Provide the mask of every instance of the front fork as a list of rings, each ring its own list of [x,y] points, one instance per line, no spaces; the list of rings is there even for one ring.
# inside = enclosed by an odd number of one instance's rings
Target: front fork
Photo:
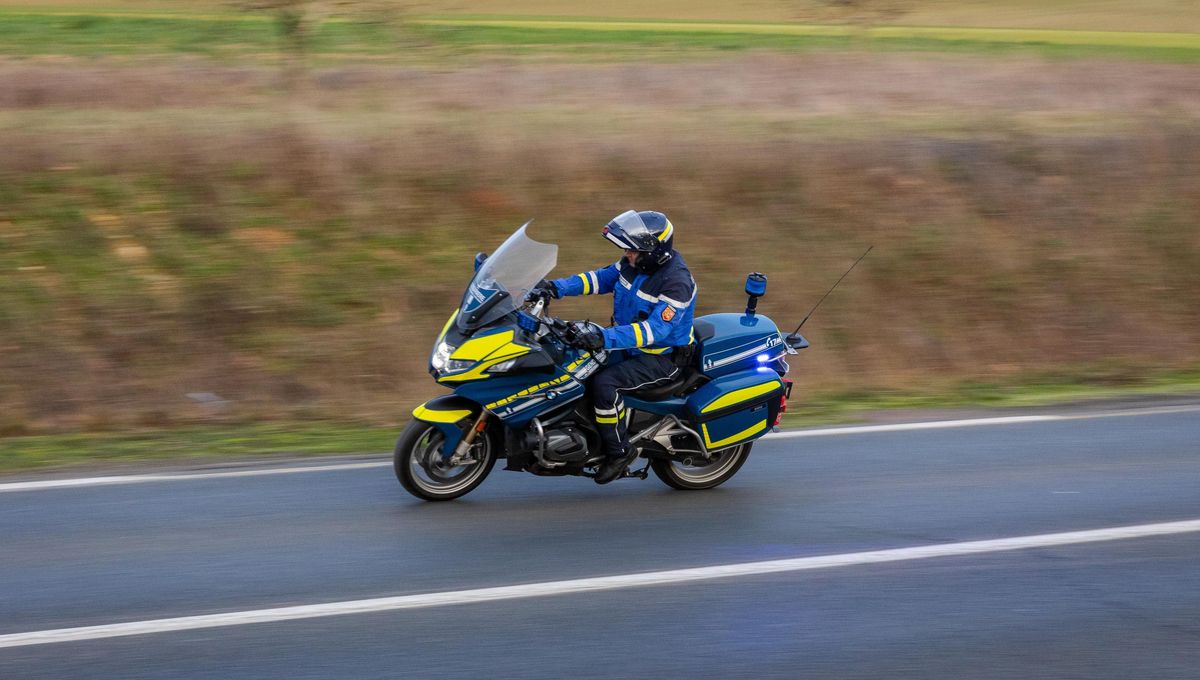
[[[446,462],[453,466],[460,465],[466,462],[474,462],[468,460],[468,454],[478,436],[486,429],[488,413],[486,410],[482,410],[470,429],[463,437],[450,455],[446,458]]]

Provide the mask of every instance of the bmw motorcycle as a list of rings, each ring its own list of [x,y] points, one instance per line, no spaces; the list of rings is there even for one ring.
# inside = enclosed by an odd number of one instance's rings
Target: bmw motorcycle
[[[592,476],[604,458],[585,382],[609,360],[608,352],[579,350],[575,341],[588,322],[569,322],[548,315],[549,299],[528,295],[556,266],[557,246],[536,241],[526,235],[527,222],[488,257],[481,253],[476,258],[476,270],[461,300],[435,341],[428,368],[435,381],[453,391],[419,405],[395,446],[394,471],[403,489],[426,501],[444,501],[461,497],[481,485],[500,457],[506,459],[505,469],[543,476]],[[798,332],[783,337],[772,320],[756,313],[757,299],[766,293],[766,277],[755,272],[747,279],[748,306],[744,313],[717,313],[694,319],[695,345],[676,354],[682,369],[671,382],[624,394],[629,444],[640,456],[623,476],[646,480],[649,471],[675,490],[713,489],[733,477],[748,458],[753,442],[777,426],[791,392],[786,356],[810,345]]]

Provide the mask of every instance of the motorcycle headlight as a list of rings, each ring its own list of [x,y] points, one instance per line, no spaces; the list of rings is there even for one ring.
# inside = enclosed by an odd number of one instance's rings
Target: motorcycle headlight
[[[437,347],[431,359],[431,364],[434,369],[438,371],[444,370],[450,360],[449,356],[456,349],[443,341]]]
[[[456,348],[442,341],[437,347],[431,359],[431,364],[434,370],[440,373],[445,372],[455,372],[465,370],[469,368],[477,362],[470,360],[461,360],[451,359],[450,355],[454,352]]]

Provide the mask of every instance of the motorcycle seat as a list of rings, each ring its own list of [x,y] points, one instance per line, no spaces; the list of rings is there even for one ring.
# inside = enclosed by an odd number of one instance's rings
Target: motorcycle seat
[[[681,396],[709,379],[705,376],[690,367],[686,367],[672,380],[666,383],[652,386],[628,393],[632,397],[645,401],[660,401],[675,396]]]
[[[715,336],[716,332],[715,325],[710,321],[703,319],[696,319],[693,324],[694,334],[697,341],[701,344]]]

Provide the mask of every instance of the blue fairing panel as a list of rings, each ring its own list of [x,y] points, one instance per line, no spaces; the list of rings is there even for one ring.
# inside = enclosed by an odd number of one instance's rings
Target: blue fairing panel
[[[590,353],[572,350],[568,352],[562,363],[549,371],[522,372],[511,375],[499,374],[490,378],[463,383],[454,388],[457,394],[479,404],[501,419],[506,427],[521,428],[527,425],[532,419],[581,398],[585,391],[584,383],[600,366]]]
[[[714,377],[731,374],[771,363],[783,356],[786,351],[782,337],[773,321],[764,315],[751,316],[728,313],[705,315],[696,319],[694,325],[696,336],[700,343],[700,368],[707,376]]]
[[[665,400],[655,401],[646,401],[630,396],[623,397],[626,408],[659,415],[675,415],[681,418],[686,417],[686,399],[679,397],[673,397]]]

